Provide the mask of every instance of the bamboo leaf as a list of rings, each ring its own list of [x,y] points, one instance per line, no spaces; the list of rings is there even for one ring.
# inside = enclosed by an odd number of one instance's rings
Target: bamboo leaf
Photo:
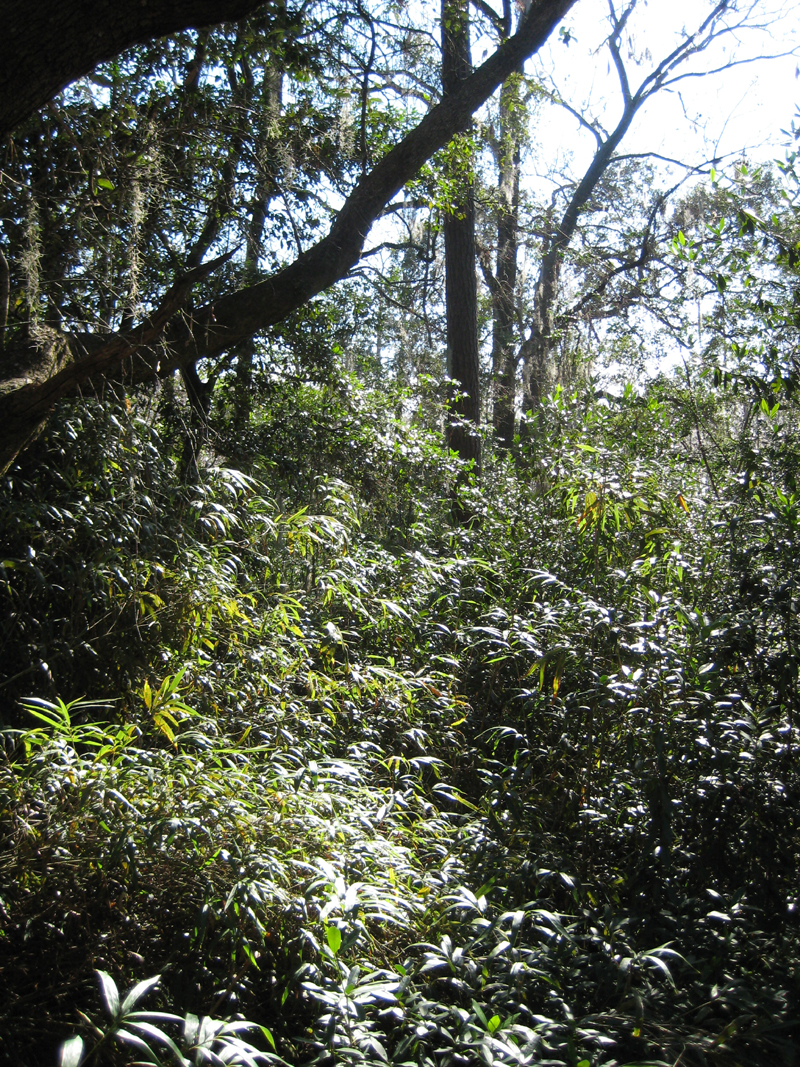
[[[59,1067],[79,1067],[82,1061],[84,1046],[84,1041],[80,1036],[74,1035],[65,1041],[61,1047],[59,1057]]]
[[[107,972],[100,970],[96,971],[101,987],[101,993],[109,1015],[115,1020],[119,1017],[120,1011],[120,1001],[118,989],[112,977]]]

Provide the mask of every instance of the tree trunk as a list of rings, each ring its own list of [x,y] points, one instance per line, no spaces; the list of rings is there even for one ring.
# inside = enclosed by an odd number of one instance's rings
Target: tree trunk
[[[523,412],[536,411],[546,390],[547,375],[553,342],[554,315],[558,293],[563,254],[566,245],[566,241],[558,241],[558,235],[551,242],[550,246],[542,261],[534,295],[534,308],[530,334],[520,349],[523,366],[523,393],[522,406]]]
[[[513,443],[515,424],[516,368],[515,336],[516,332],[516,300],[521,148],[518,113],[521,106],[519,76],[515,74],[503,84],[500,97],[498,142],[497,149],[498,181],[497,254],[495,283],[492,288],[493,339],[492,362],[494,392],[493,407],[493,425],[502,448],[509,449]]]
[[[208,421],[214,382],[203,382],[198,375],[196,365],[192,363],[181,369],[181,375],[189,403],[189,420],[184,429],[182,446],[181,471],[181,479],[188,484],[196,484],[199,479],[199,460],[202,449],[207,442],[209,425]]]
[[[479,468],[481,441],[476,429],[480,423],[480,391],[477,298],[474,186],[471,174],[457,161],[452,165],[450,177],[456,189],[450,209],[444,216],[445,265],[446,271],[446,322],[449,378],[453,381],[454,396],[451,402],[447,438],[448,445],[464,460],[472,460]],[[442,89],[445,97],[455,92],[471,73],[468,4],[463,0],[442,0]]]
[[[534,410],[540,404],[546,385],[546,377],[553,345],[554,318],[564,254],[576,230],[579,217],[613,158],[615,150],[627,131],[642,101],[634,98],[627,102],[622,118],[613,132],[600,143],[590,166],[577,186],[557,227],[552,234],[541,265],[534,296],[534,311],[530,334],[519,350],[523,364],[523,411]]]

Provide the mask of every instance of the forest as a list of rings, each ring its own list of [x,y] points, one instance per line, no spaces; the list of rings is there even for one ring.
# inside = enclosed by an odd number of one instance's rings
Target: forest
[[[148,0],[140,5],[0,0],[0,991],[0,1062],[21,1067],[148,1064],[271,1067],[798,1067],[800,1063],[800,180],[800,109],[782,99],[759,150],[711,110],[715,78],[744,87],[800,55],[798,11],[767,0],[648,4],[642,0]],[[678,150],[658,140],[666,105],[678,108]]]

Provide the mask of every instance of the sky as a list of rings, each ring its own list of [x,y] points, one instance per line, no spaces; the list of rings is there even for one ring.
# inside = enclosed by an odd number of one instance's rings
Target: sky
[[[787,130],[800,103],[800,5],[782,0],[738,3],[739,17],[746,11],[754,27],[723,38],[684,69],[699,72],[730,62],[793,51],[794,55],[745,63],[719,74],[692,78],[656,95],[639,114],[619,151],[623,152],[654,152],[695,164],[716,156],[740,158],[743,150],[750,160],[761,162],[783,156]],[[613,127],[621,109],[620,87],[604,41],[608,33],[608,0],[579,0],[564,22],[571,39],[567,45],[556,34],[526,69],[529,74],[551,77],[563,97],[580,111],[600,117],[606,127]],[[682,29],[693,31],[712,6],[707,0],[640,0],[629,22],[636,56],[626,60],[632,88],[679,42]],[[536,138],[544,157],[556,160],[571,153],[575,173],[583,173],[595,146],[594,138],[561,109],[547,108],[538,116]],[[474,41],[473,56],[477,63],[488,42]],[[623,0],[615,0],[619,11]]]

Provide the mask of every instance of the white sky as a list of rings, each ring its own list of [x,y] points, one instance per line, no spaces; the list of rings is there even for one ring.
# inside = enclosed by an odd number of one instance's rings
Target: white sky
[[[800,5],[786,0],[752,0],[735,6],[752,9],[751,22],[766,27],[728,36],[684,68],[698,71],[722,65],[732,58],[742,59],[795,50],[797,55],[745,64],[712,76],[688,79],[670,91],[659,92],[642,110],[618,150],[623,153],[653,151],[692,163],[732,153],[760,161],[783,157],[786,138],[780,131],[788,129],[800,101]],[[622,108],[619,85],[607,48],[602,45],[609,31],[608,0],[579,0],[564,22],[574,39],[566,46],[555,34],[539,55],[525,69],[534,75],[551,73],[562,94],[576,109],[599,116],[607,129],[614,126]],[[626,59],[632,89],[679,41],[682,28],[692,32],[713,7],[709,0],[641,0],[629,23],[637,53],[650,53],[639,65]],[[573,169],[578,175],[584,171],[596,146],[593,137],[562,109],[544,108],[534,131],[544,159],[557,160],[564,153],[573,154]],[[486,42],[475,41],[473,59],[479,63]],[[616,1],[618,11],[623,7],[623,0]]]

